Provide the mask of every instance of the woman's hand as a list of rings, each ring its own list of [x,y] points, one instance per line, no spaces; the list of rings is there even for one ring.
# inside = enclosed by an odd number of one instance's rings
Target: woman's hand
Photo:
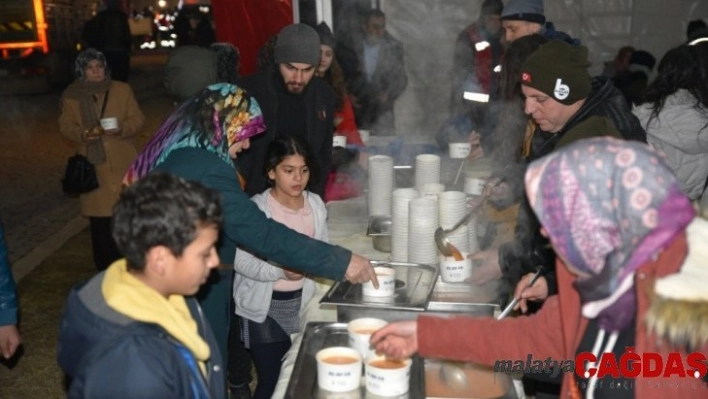
[[[377,353],[382,353],[387,357],[393,359],[405,359],[410,357],[418,351],[417,332],[417,322],[413,320],[411,321],[401,321],[391,323],[380,329],[373,334],[370,341],[371,345],[375,348]]]
[[[104,131],[100,126],[96,126],[96,127],[89,129],[85,130],[83,136],[84,136],[84,140],[89,142],[94,141],[101,137],[102,134],[103,136]]]
[[[520,280],[515,289],[514,298],[518,298],[520,299],[519,303],[515,306],[515,310],[520,309],[522,313],[526,313],[528,309],[527,304],[527,300],[536,301],[544,301],[548,296],[548,286],[545,277],[541,276],[537,279],[531,287],[528,287],[529,282],[533,277],[535,273],[529,273]]]
[[[471,150],[467,160],[474,161],[484,156],[484,152],[481,145],[481,135],[477,133],[474,129],[470,134],[469,138],[469,142],[471,146]]]
[[[492,280],[498,279],[502,277],[501,269],[499,263],[498,248],[493,248],[491,249],[477,252],[468,256],[471,260],[483,260],[482,265],[473,268],[473,273],[469,281],[474,284],[479,285],[486,283]]]
[[[104,130],[104,134],[107,135],[118,135],[121,133],[121,129],[119,128],[116,128],[112,129]]]
[[[8,325],[4,326],[0,326],[0,352],[5,359],[8,359],[12,357],[19,346],[21,342],[19,331],[15,325]]]
[[[294,281],[299,280],[305,277],[305,274],[292,270],[284,268],[283,271],[286,279],[289,280]]]

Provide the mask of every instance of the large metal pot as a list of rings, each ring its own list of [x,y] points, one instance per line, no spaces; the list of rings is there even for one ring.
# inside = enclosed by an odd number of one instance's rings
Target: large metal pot
[[[375,250],[382,252],[391,253],[391,247],[392,223],[391,217],[385,216],[372,216],[369,221],[369,226],[367,232],[368,236],[372,237],[373,246]]]

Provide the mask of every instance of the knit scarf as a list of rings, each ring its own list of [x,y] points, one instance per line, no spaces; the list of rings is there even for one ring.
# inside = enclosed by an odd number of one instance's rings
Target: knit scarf
[[[78,101],[80,109],[81,122],[81,126],[86,129],[91,129],[100,125],[100,116],[96,109],[98,95],[103,93],[107,96],[111,83],[111,79],[107,78],[100,82],[92,82],[82,79],[78,79],[71,84],[65,91],[64,96]],[[87,143],[87,159],[93,164],[99,164],[105,162],[106,157],[103,145],[103,137],[99,138]]]

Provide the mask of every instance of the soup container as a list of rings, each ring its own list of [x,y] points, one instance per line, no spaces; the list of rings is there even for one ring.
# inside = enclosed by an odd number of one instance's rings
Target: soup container
[[[346,147],[347,141],[347,140],[346,136],[341,135],[337,135],[333,137],[333,147]]]
[[[449,157],[453,159],[461,159],[465,158],[470,155],[471,149],[471,144],[468,142],[459,142],[455,143],[449,143]]]
[[[469,253],[461,253],[464,259],[459,261],[452,257],[441,256],[439,264],[441,278],[443,282],[453,283],[454,282],[462,282],[471,277],[472,273],[472,261],[467,257]]]
[[[361,318],[350,321],[347,325],[348,337],[349,345],[360,353],[361,357],[365,360],[375,355],[375,349],[370,346],[370,340],[371,336],[374,332],[388,324],[386,320],[375,318]]]
[[[466,177],[465,179],[464,192],[469,195],[476,195],[474,196],[482,195],[486,184],[486,180],[480,178],[474,177]]]
[[[375,356],[368,359],[365,364],[366,389],[374,395],[390,397],[402,395],[409,391],[410,379],[411,359],[399,360],[401,361],[388,359],[384,356]]]
[[[113,130],[118,128],[118,122],[116,117],[111,117],[107,118],[104,118],[100,120],[100,124],[103,129],[106,130]]]
[[[317,380],[318,386],[322,389],[333,392],[347,392],[359,388],[361,381],[362,358],[358,351],[354,349],[346,347],[330,347],[317,352],[316,356],[317,366]]]
[[[369,282],[362,284],[363,295],[370,297],[391,297],[395,295],[396,273],[395,269],[387,267],[378,267],[374,269],[379,283],[379,289],[374,288],[373,283]]]

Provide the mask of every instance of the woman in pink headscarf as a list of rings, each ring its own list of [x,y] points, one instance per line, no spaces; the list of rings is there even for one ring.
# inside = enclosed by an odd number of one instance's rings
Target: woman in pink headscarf
[[[533,315],[498,321],[491,318],[441,318],[421,315],[417,321],[393,323],[375,333],[371,339],[377,350],[393,358],[407,357],[418,351],[422,357],[443,358],[492,365],[499,360],[534,358],[543,361],[549,357],[558,361],[576,358],[578,353],[591,352],[600,360],[601,353],[613,353],[618,361],[629,346],[638,354],[649,352],[659,353],[666,363],[669,353],[705,349],[708,339],[705,329],[708,321],[705,283],[708,279],[708,263],[696,260],[689,252],[707,251],[708,222],[695,216],[694,210],[662,157],[643,144],[606,138],[598,138],[576,142],[531,164],[526,174],[526,188],[532,208],[538,217],[557,255],[559,295],[548,298],[539,312]],[[569,372],[564,374],[561,398],[600,397],[670,398],[708,397],[708,385],[692,377],[681,378],[675,375],[646,378],[642,373],[635,379],[605,377],[601,380]],[[683,322],[677,322],[677,316],[665,310],[667,302],[684,304]],[[700,288],[695,285],[696,276],[703,276]],[[580,364],[586,371],[598,364]],[[699,371],[699,377],[706,379],[706,367]]]

